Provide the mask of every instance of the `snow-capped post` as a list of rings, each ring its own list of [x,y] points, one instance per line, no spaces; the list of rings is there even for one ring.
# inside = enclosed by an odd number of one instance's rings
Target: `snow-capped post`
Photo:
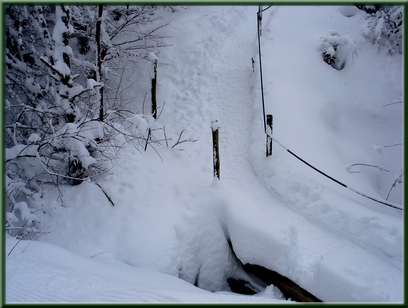
[[[153,52],[149,53],[149,60],[154,63],[153,70],[153,74],[151,88],[152,111],[152,115],[156,120],[157,118],[157,106],[156,95],[157,75],[157,69],[158,59],[157,57]]]
[[[266,155],[267,157],[271,155],[272,155],[272,138],[269,136],[272,136],[273,132],[273,115],[269,114],[267,116],[267,129],[269,130],[267,135],[266,136]]]
[[[213,161],[214,173],[214,177],[216,177],[220,180],[220,168],[219,149],[219,137],[218,139],[219,133],[218,135],[219,128],[219,124],[217,120],[213,121],[211,125],[212,130],[213,148]]]
[[[260,5],[257,13],[258,21],[258,28],[259,36],[261,36],[262,28],[262,10],[263,12],[262,7],[264,7]]]

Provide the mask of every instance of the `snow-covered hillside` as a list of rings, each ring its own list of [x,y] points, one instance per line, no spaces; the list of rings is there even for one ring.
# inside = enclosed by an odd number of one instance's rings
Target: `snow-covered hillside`
[[[277,288],[263,284],[244,273],[240,262],[261,265],[289,278],[324,302],[403,302],[403,212],[363,197],[329,180],[288,153],[287,149],[342,183],[366,194],[402,206],[402,183],[390,188],[402,172],[402,143],[402,123],[402,103],[393,103],[402,100],[402,57],[398,54],[390,55],[369,42],[362,34],[367,24],[365,12],[356,9],[333,6],[273,6],[263,12],[261,38],[265,111],[274,117],[273,134],[284,147],[273,141],[273,155],[266,158],[257,37],[257,6],[186,6],[173,13],[166,11],[163,18],[172,22],[160,31],[170,37],[171,46],[158,52],[158,104],[164,107],[157,122],[172,139],[169,146],[140,152],[128,143],[111,171],[97,181],[116,206],[111,204],[98,186],[86,181],[77,186],[61,187],[66,207],[61,206],[55,186],[44,191],[41,235],[33,241],[17,241],[6,234],[6,302],[288,302]],[[321,45],[332,35],[339,35],[344,43],[344,69],[337,70],[322,61]],[[220,151],[220,180],[213,178],[211,125],[216,119],[219,123]],[[229,277],[251,281],[259,293],[251,296],[231,293],[227,281]],[[144,93],[149,91],[149,83],[135,80],[135,86],[128,89],[128,96],[134,96],[133,110],[139,110]],[[172,147],[183,129],[183,140],[195,140]]]

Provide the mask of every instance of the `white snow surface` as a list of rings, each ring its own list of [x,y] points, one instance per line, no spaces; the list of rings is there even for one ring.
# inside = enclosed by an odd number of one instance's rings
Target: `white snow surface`
[[[226,277],[248,278],[236,261],[260,265],[285,275],[324,302],[403,302],[403,212],[362,197],[336,184],[297,160],[277,144],[273,142],[273,155],[266,158],[261,99],[257,39],[256,6],[188,6],[163,16],[172,22],[161,32],[172,37],[171,46],[163,49],[158,57],[158,102],[166,105],[156,125],[165,125],[170,147],[159,148],[160,158],[153,149],[141,153],[129,144],[114,163],[114,168],[98,182],[116,205],[111,204],[98,186],[89,181],[73,187],[62,187],[65,207],[61,206],[57,191],[53,186],[43,192],[43,213],[35,213],[42,221],[43,233],[34,241],[20,241],[6,235],[6,302],[288,302],[271,286],[252,296],[230,293]],[[274,115],[273,134],[291,151],[343,183],[384,201],[402,170],[402,146],[388,146],[402,142],[402,104],[389,104],[402,98],[402,55],[390,56],[363,38],[364,12],[336,6],[274,6],[263,13],[261,40],[266,113]],[[346,37],[356,52],[345,53],[345,68],[339,71],[324,63],[319,48],[322,39],[334,31]],[[211,127],[218,120],[221,180],[213,179]],[[397,184],[387,200],[401,205],[403,201],[401,184]],[[135,129],[145,130],[148,123],[138,116],[131,121]],[[184,127],[183,138],[197,140],[172,147]],[[352,164],[370,164],[388,170],[383,172],[377,168]],[[229,249],[228,240],[233,245],[234,253]]]

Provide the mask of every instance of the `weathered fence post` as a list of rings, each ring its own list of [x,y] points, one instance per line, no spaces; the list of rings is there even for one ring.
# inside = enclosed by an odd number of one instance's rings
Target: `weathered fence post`
[[[262,28],[262,11],[263,13],[262,7],[264,7],[260,5],[258,9],[257,15],[258,23],[258,32],[259,36],[261,36]]]
[[[272,155],[272,138],[269,136],[272,136],[273,132],[273,115],[269,114],[267,116],[267,127],[268,133],[266,136],[266,155],[267,157],[271,155]]]
[[[156,94],[157,76],[157,66],[158,60],[156,59],[158,58],[154,59],[154,75],[152,79],[151,91],[152,109],[152,115],[156,120],[157,118],[157,107]]]
[[[216,177],[220,180],[220,168],[219,149],[219,124],[217,120],[213,121],[211,126],[212,130],[213,148],[213,161],[214,173],[214,177]]]

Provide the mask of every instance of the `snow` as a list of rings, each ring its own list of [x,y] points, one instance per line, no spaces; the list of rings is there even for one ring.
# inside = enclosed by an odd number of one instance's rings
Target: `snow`
[[[212,121],[211,124],[211,128],[214,132],[215,131],[220,129],[220,124],[218,120],[214,120],[216,121]]]
[[[14,147],[10,148],[6,148],[6,153],[5,151],[6,156],[6,160],[12,160],[20,156],[26,156],[24,155],[31,156],[35,156],[38,146],[32,145],[16,144]]]
[[[81,85],[77,85],[75,86],[74,86],[68,90],[68,95],[69,99],[71,99],[76,96],[80,95],[84,90],[83,86]]]
[[[93,79],[87,79],[87,89],[94,89],[96,87],[101,86],[101,83],[98,82]]]
[[[28,207],[26,202],[22,201],[23,202],[19,202],[14,205],[14,209],[19,212],[21,217],[23,221],[26,221],[30,219],[30,211]]]
[[[37,134],[34,133],[30,135],[27,141],[30,143],[35,143],[41,140],[41,137]]]
[[[98,180],[99,187],[89,180],[72,187],[59,186],[66,206],[61,206],[56,188],[47,186],[42,193],[44,207],[36,215],[41,220],[43,233],[34,241],[18,241],[6,235],[6,255],[15,247],[6,260],[6,302],[288,302],[275,287],[256,283],[243,271],[239,262],[257,264],[279,272],[325,302],[403,302],[403,225],[402,212],[362,197],[329,180],[302,163],[273,141],[273,155],[266,158],[260,90],[256,20],[257,6],[192,6],[164,16],[172,23],[160,31],[172,38],[171,47],[161,50],[158,72],[158,102],[167,102],[158,122],[151,117],[135,115],[127,119],[135,131],[165,125],[167,135],[174,143],[184,127],[183,137],[197,142],[185,142],[174,148],[157,146],[158,155],[152,147],[141,153],[130,144],[124,144],[120,159],[113,161],[114,168]],[[384,201],[392,185],[402,172],[402,147],[389,145],[402,142],[402,104],[385,105],[402,99],[402,59],[400,55],[388,55],[363,38],[364,12],[354,9],[332,6],[274,6],[263,12],[262,41],[263,76],[265,91],[266,113],[274,116],[273,133],[284,146],[338,180]],[[330,33],[341,33],[346,44],[353,43],[352,49],[347,49],[344,68],[337,71],[323,61],[319,44]],[[211,131],[215,120],[219,122],[220,181],[213,179]],[[261,292],[252,296],[231,293],[225,279],[229,277],[251,281]],[[402,205],[402,186],[398,183],[389,196],[389,201]],[[68,124],[60,134],[68,137],[77,133],[76,124]],[[90,125],[86,139],[101,134],[101,128]],[[23,147],[19,145],[6,151],[6,157],[16,157]],[[389,170],[360,166],[348,167],[357,163],[371,164]],[[112,199],[114,206],[108,201],[103,191]]]
[[[31,92],[35,94],[39,92],[40,91],[40,87],[39,85],[35,83],[34,78],[27,78],[25,81],[25,85],[27,89]]]
[[[72,49],[70,46],[66,46],[63,41],[64,33],[69,33],[70,35],[74,31],[72,26],[70,25],[67,27],[63,21],[66,19],[66,14],[60,6],[55,6],[56,19],[56,23],[53,32],[52,37],[55,42],[55,46],[54,55],[55,64],[53,65],[53,69],[63,76],[69,76],[71,71],[67,64],[65,62],[63,58],[63,54],[72,55]],[[63,9],[67,11],[67,8]]]
[[[6,302],[118,302],[127,303],[144,302],[278,302],[271,295],[248,297],[246,296],[219,292],[213,293],[197,288],[182,280],[172,276],[164,274],[130,266],[114,260],[95,255],[90,258],[85,258],[57,246],[39,242],[21,241],[15,248],[8,257],[6,268],[7,287],[9,291],[6,295]],[[8,253],[18,241],[8,237],[6,249]],[[19,279],[22,274],[28,278],[23,280]],[[33,288],[37,288],[36,292],[32,292]],[[9,269],[13,269],[13,274]]]
[[[147,60],[153,63],[159,60],[158,59],[158,58],[156,54],[152,52],[149,52],[148,55],[147,59],[149,59]]]
[[[130,122],[131,126],[128,128],[131,132],[137,136],[143,136],[145,133],[148,127],[149,126],[147,121],[144,118],[137,114],[134,114],[134,115],[126,119]]]
[[[83,167],[86,169],[92,164],[96,163],[96,159],[90,155],[89,151],[87,146],[97,146],[93,140],[103,137],[103,128],[100,122],[90,120],[86,122],[78,124],[74,123],[68,123],[63,126],[57,133],[57,138],[53,142],[58,146],[64,145],[64,148],[71,152],[72,157],[78,157]]]
[[[359,13],[359,9],[357,7],[350,5],[348,6],[343,6],[339,7],[339,12],[345,16],[346,17],[352,17],[357,14]]]

